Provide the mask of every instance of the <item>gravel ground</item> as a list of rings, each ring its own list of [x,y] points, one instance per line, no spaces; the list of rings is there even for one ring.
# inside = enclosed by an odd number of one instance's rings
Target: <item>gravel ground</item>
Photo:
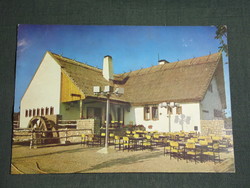
[[[178,160],[174,158],[170,159],[169,155],[163,156],[163,148],[157,148],[153,151],[148,150],[140,151],[117,151],[110,145],[108,154],[103,154],[96,152],[102,148],[100,147],[89,147],[78,145],[50,146],[52,147],[40,147],[36,149],[31,149],[27,146],[19,145],[13,145],[12,150],[12,163],[11,174],[18,174],[22,173],[27,174],[54,173],[115,173],[138,172],[235,172],[234,163],[234,157],[232,149],[228,153],[223,152],[221,155],[222,162],[214,164],[211,160],[203,163],[199,162],[195,164],[194,161]]]

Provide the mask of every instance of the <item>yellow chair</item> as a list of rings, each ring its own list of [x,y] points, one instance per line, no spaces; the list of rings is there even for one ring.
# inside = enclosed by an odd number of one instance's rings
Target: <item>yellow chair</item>
[[[87,138],[86,134],[82,134],[81,137],[81,145],[84,145],[82,144],[86,145],[87,143]]]
[[[200,161],[202,162],[204,157],[203,153],[207,151],[208,149],[208,142],[206,141],[199,141],[199,151],[201,156],[199,157],[201,158]]]
[[[104,145],[105,143],[105,139],[106,133],[101,133],[100,138],[100,145],[104,144],[102,145]]]
[[[169,153],[170,153],[170,139],[169,141],[166,137],[165,139],[163,139],[164,152],[164,156]]]
[[[216,163],[216,159],[217,160],[220,162],[221,162],[220,159],[220,154],[219,143],[214,143],[212,148],[207,151],[203,152],[203,155],[208,157],[208,159],[213,158],[214,163]]]
[[[101,145],[101,143],[99,139],[92,134],[90,135],[88,135],[87,144],[89,147],[90,145],[93,146],[96,145],[94,146]]]
[[[188,161],[188,157],[190,157],[190,159],[194,158],[195,162],[196,165],[197,156],[200,156],[200,151],[198,151],[196,147],[194,142],[187,142],[185,146],[185,153],[184,151],[185,155],[186,161]]]
[[[101,133],[101,137],[105,137],[106,133]]]
[[[193,140],[193,142],[197,143],[198,142],[198,138],[193,137],[189,140]]]
[[[204,140],[208,137],[204,136],[200,136],[199,135],[198,140]]]
[[[195,140],[191,139],[189,139],[188,138],[187,143],[195,143]]]
[[[119,148],[120,151],[121,147],[122,141],[120,137],[121,136],[116,136],[118,135],[114,136],[114,145],[115,149],[118,148]]]
[[[161,145],[162,144],[162,140],[160,139],[160,135],[158,134],[154,134],[151,139],[153,147],[154,146]]]
[[[179,139],[180,141],[184,141],[185,140],[185,136],[184,132],[181,132],[179,135]]]
[[[208,143],[208,147],[207,145],[208,148],[212,148],[213,144],[213,142],[212,138],[208,137],[204,140]]]
[[[219,143],[222,139],[222,137],[220,136],[213,136],[212,139],[213,141]]]
[[[139,134],[134,134],[133,137],[135,138],[139,138]]]
[[[126,135],[129,136],[131,135],[131,131],[126,131]]]
[[[123,151],[127,149],[128,151],[132,149],[133,149],[133,143],[131,143],[128,137],[123,137],[123,140],[121,146],[123,147]]]
[[[152,145],[151,136],[150,135],[146,135],[146,139],[147,140],[143,141],[142,145],[143,147],[142,146],[143,151],[145,149],[151,149],[152,152],[153,148]]]
[[[208,142],[206,141],[199,141],[200,146],[208,146]]]
[[[180,157],[181,158],[182,155],[184,150],[182,149],[180,149],[179,144],[178,142],[171,141],[170,144],[170,159],[173,157],[177,157],[177,159],[178,161]]]
[[[109,136],[109,143],[112,143],[113,145],[114,141],[114,137],[115,137],[114,133],[110,133]]]

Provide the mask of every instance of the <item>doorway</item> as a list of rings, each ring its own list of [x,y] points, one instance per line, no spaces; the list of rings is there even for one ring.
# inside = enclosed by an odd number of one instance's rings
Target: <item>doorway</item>
[[[100,127],[101,127],[102,119],[102,110],[101,108],[93,107],[88,107],[87,110],[87,119],[94,119],[95,121],[95,129],[96,131],[94,132],[99,131]]]

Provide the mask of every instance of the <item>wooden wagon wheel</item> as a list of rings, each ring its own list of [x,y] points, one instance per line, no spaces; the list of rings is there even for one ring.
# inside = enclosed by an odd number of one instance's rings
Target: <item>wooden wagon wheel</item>
[[[58,132],[45,132],[50,130],[54,131],[57,131],[57,127],[55,123],[51,120],[46,120],[48,119],[42,116],[35,116],[30,120],[29,124],[29,128],[31,128],[35,131],[41,131],[40,137],[41,136],[43,138],[52,138],[57,137],[58,139],[59,135]],[[42,138],[41,143],[53,143],[53,140],[54,139],[43,139]],[[54,140],[54,141],[58,142],[58,140]]]
[[[47,131],[47,126],[45,117],[39,116],[34,116],[29,122],[29,128],[31,128],[35,130]]]

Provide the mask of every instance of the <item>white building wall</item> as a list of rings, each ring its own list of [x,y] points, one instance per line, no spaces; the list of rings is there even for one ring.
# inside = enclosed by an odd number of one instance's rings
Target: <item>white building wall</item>
[[[61,71],[60,67],[56,62],[50,55],[49,53],[46,53],[41,63],[29,85],[21,101],[20,110],[20,127],[23,128],[27,128],[29,120],[33,117],[25,117],[25,110],[27,110],[31,109],[31,110],[39,108],[47,108],[54,107],[54,114],[59,114],[60,112],[60,93]],[[41,109],[40,112],[41,114]]]
[[[200,104],[198,103],[185,103],[179,105],[183,106],[182,107],[182,114],[180,115],[176,114],[176,108],[173,109],[173,113],[170,118],[170,125],[169,122],[169,116],[167,113],[167,109],[165,108],[161,108],[159,105],[159,120],[144,120],[144,107],[140,106],[141,107],[132,107],[130,108],[130,112],[125,111],[125,123],[126,125],[130,123],[136,124],[137,125],[141,124],[145,126],[148,131],[170,132],[175,132],[183,130],[184,131],[194,131],[194,126],[197,126],[199,132],[200,130]],[[154,127],[151,129],[147,128],[150,124]]]
[[[222,107],[220,98],[217,86],[216,80],[214,77],[211,82],[212,90],[208,90],[204,98],[201,102],[201,119],[203,120],[207,120],[220,119],[222,118],[215,117],[214,114],[214,110],[222,110]]]

